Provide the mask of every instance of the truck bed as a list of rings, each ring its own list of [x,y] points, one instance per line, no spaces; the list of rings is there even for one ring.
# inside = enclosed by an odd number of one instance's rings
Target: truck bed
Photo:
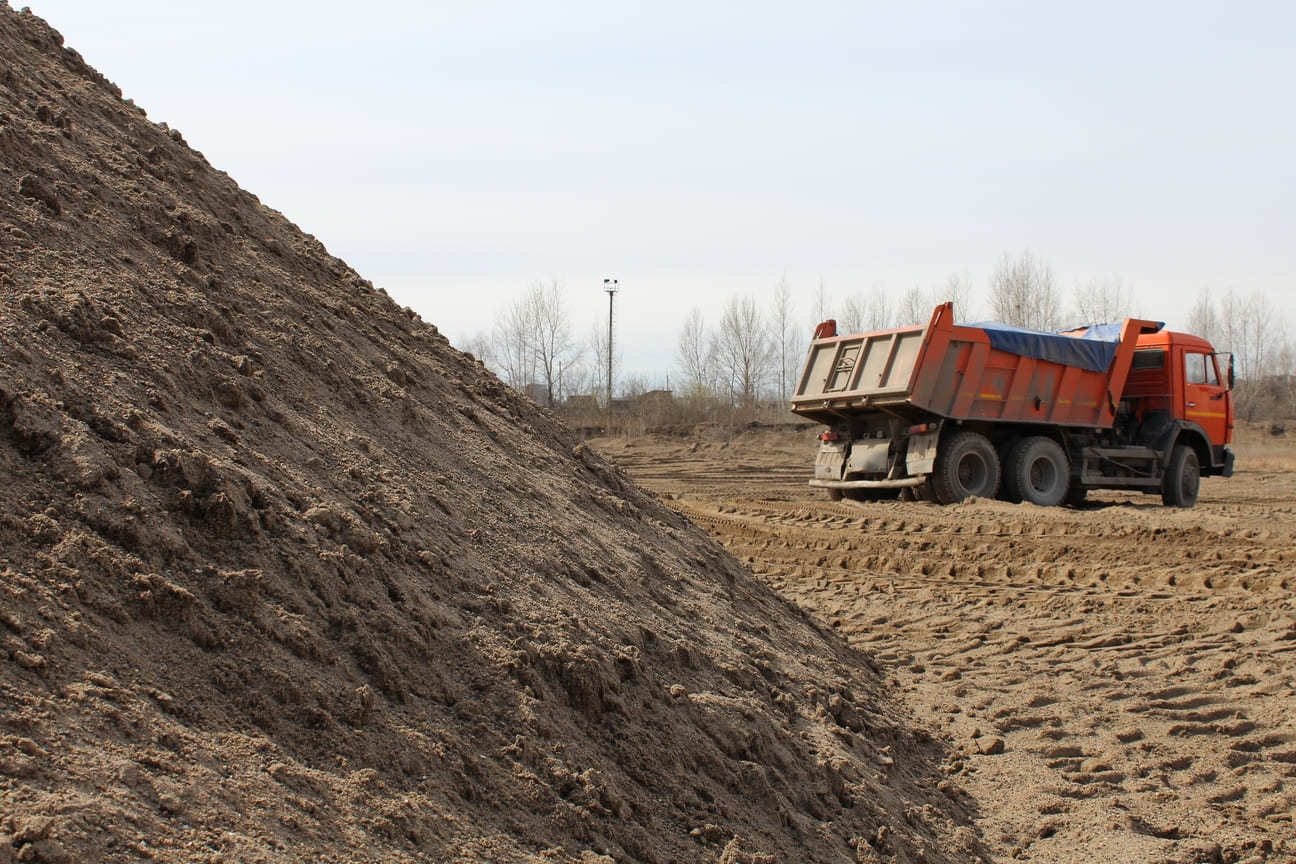
[[[951,419],[1099,427],[1111,427],[1129,369],[1139,333],[1156,331],[1159,323],[1130,318],[1095,340],[1082,330],[1071,334],[1047,334],[954,324],[952,303],[936,307],[928,324],[872,333],[830,336],[813,341],[792,400],[792,411],[826,424],[865,412],[879,412],[919,420],[933,415]],[[1068,345],[1067,340],[1088,341],[1088,346]],[[1108,343],[1101,351],[1093,350],[1097,341]]]

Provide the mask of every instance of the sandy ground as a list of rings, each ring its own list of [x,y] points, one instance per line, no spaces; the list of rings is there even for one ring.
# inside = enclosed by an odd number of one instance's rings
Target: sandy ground
[[[949,742],[951,755],[943,770],[976,801],[980,829],[996,857],[1055,862],[1296,860],[1296,477],[1296,441],[1243,435],[1235,478],[1205,480],[1199,505],[1191,511],[1166,509],[1157,497],[1101,494],[1082,510],[975,501],[947,508],[927,503],[832,503],[806,485],[817,429],[788,430],[725,436],[718,432],[598,440],[594,445],[728,547],[760,577],[877,659],[920,721]]]

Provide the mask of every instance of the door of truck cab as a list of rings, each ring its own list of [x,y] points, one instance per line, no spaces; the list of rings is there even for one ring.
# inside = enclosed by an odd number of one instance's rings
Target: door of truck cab
[[[1181,368],[1184,374],[1184,418],[1200,425],[1206,432],[1212,444],[1218,446],[1228,443],[1232,426],[1231,403],[1226,379],[1221,374],[1215,354],[1193,347],[1185,346],[1179,350]]]

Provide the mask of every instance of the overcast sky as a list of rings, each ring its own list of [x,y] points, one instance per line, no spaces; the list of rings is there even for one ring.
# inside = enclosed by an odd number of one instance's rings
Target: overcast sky
[[[618,333],[627,373],[666,373],[684,312],[697,304],[712,321],[735,291],[768,294],[786,272],[803,318],[820,278],[837,298],[881,284],[894,295],[967,271],[980,293],[1001,254],[1029,249],[1051,264],[1068,296],[1080,281],[1117,273],[1133,286],[1143,314],[1179,324],[1199,289],[1266,290],[1296,324],[1296,51],[1296,3],[782,2],[312,2],[39,0],[32,8],[155,120],[176,126],[208,159],[458,342],[488,326],[497,309],[535,279],[556,279],[567,288],[582,334],[607,314],[602,277],[619,278]]]

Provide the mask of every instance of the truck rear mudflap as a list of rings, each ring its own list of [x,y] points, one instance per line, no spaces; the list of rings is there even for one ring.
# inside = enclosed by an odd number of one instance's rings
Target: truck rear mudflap
[[[832,440],[824,439],[816,456],[812,484],[816,481],[838,481],[842,478],[848,450],[849,442],[842,440]]]
[[[861,437],[851,441],[833,434],[822,437],[823,443],[816,457],[814,477],[808,484],[817,488],[845,490],[856,489],[896,489],[920,486],[932,471],[939,434],[939,429],[924,426],[919,428],[932,430],[921,434],[908,434],[894,439],[890,437]]]
[[[1232,477],[1234,473],[1235,455],[1231,448],[1224,447],[1222,464],[1218,471],[1218,475],[1227,478]]]

